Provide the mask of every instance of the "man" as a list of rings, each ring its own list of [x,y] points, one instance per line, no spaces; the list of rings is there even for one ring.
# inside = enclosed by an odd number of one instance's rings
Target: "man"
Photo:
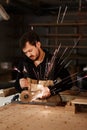
[[[54,84],[54,85],[50,87],[51,86],[45,86],[42,91],[43,91],[43,93],[41,97],[40,97],[41,99],[49,97],[57,94],[62,91],[69,89],[72,87],[72,83],[70,75],[67,69],[62,65],[61,66],[59,61],[58,63],[58,57],[57,52],[58,52],[57,48],[53,55],[51,54],[47,51],[43,49],[42,48],[39,36],[33,31],[31,31],[26,33],[25,33],[20,40],[20,48],[22,51],[24,56],[23,57],[20,61],[16,69],[17,71],[16,89],[20,92],[26,87],[29,86],[29,82],[27,81],[27,77],[31,79],[40,80],[52,80]],[[60,79],[60,82],[56,80],[59,79]]]

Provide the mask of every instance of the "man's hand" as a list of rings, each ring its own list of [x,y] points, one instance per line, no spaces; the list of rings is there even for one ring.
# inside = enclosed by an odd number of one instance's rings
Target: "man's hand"
[[[48,87],[43,87],[42,90],[42,97],[39,97],[43,99],[49,97],[51,95],[50,91]]]
[[[21,78],[19,81],[20,85],[22,89],[26,87],[30,87],[30,85],[27,78]]]
[[[33,101],[39,98],[42,99],[44,99],[50,96],[51,95],[50,91],[48,87],[43,87],[43,85],[40,85],[40,87],[39,91],[35,93],[35,96],[34,94],[31,100],[32,101]]]

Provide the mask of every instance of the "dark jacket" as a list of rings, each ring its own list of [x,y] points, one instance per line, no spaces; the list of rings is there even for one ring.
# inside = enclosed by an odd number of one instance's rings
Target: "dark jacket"
[[[58,58],[57,56],[55,60],[51,58],[53,57],[52,56],[49,52],[45,51],[45,57],[42,63],[41,63],[36,67],[33,62],[33,60],[32,62],[29,58],[25,57],[22,58],[17,66],[17,75],[16,84],[16,88],[20,93],[22,90],[19,84],[19,79],[24,77],[24,78],[28,77],[32,79],[41,80],[49,80],[49,79],[54,81],[54,86],[50,87],[48,86],[50,90],[52,95],[54,95],[60,92],[71,88],[72,86],[72,81],[69,73],[67,69],[63,67],[65,66],[64,65],[60,65],[60,63],[58,62]],[[57,79],[60,78],[62,81],[59,83],[57,83]],[[50,65],[52,65],[52,66],[51,70],[50,68]],[[49,72],[49,68],[50,70],[50,71]]]

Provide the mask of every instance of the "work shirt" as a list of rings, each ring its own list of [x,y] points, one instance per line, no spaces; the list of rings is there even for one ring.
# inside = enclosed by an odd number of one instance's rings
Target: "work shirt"
[[[22,91],[22,90],[19,84],[19,79],[22,78],[29,78],[37,80],[53,80],[54,85],[50,87],[51,86],[48,86],[50,90],[52,96],[53,95],[54,95],[60,92],[71,88],[72,86],[72,82],[69,72],[65,67],[64,69],[64,65],[60,65],[59,61],[58,63],[59,59],[58,57],[54,58],[52,54],[51,54],[47,51],[45,51],[45,56],[43,61],[37,66],[35,66],[35,65],[29,58],[25,56],[21,59],[16,67],[17,67],[16,70],[17,72],[16,85],[15,85],[17,90],[20,92]],[[57,79],[60,78],[61,80],[62,81],[58,83]]]

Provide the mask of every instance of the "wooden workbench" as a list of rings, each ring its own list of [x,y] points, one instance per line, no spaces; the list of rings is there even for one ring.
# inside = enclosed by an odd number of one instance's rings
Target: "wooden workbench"
[[[64,107],[56,106],[49,106],[39,105],[21,104],[14,103],[4,106],[0,107],[0,130],[65,130],[86,130],[87,128],[87,113],[81,113],[75,114],[71,112],[65,111]]]

